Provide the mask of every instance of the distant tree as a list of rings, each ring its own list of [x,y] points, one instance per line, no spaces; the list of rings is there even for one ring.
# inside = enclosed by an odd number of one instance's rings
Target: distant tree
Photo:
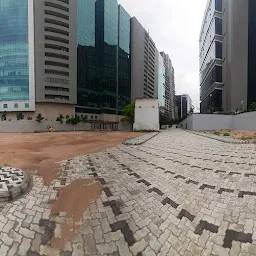
[[[126,123],[132,124],[134,123],[135,109],[135,103],[131,103],[131,104],[126,105],[124,109],[122,111],[122,115],[124,116],[121,120],[121,122]]]
[[[194,107],[191,107],[189,112],[190,114],[194,113]]]
[[[169,113],[168,113],[164,107],[160,107],[159,110],[159,119],[160,127],[164,125],[170,125],[172,124],[172,120]]]
[[[73,129],[75,130],[75,126],[79,123],[81,122],[80,116],[76,115],[71,117],[70,116],[67,120],[66,118],[66,123],[68,124],[72,124],[73,125]]]

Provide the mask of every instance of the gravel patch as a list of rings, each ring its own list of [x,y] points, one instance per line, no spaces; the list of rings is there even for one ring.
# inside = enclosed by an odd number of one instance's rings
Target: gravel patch
[[[231,136],[229,137],[222,136],[211,134],[204,133],[202,132],[198,132],[187,130],[186,131],[200,136],[209,138],[219,141],[227,143],[236,144],[250,144],[250,141],[246,141],[232,138]]]

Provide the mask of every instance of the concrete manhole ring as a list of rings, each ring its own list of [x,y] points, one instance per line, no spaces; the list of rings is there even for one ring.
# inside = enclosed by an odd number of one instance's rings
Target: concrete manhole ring
[[[12,200],[18,197],[24,193],[28,188],[30,183],[30,179],[28,175],[23,171],[15,168],[7,167],[0,167],[0,202],[7,202]]]

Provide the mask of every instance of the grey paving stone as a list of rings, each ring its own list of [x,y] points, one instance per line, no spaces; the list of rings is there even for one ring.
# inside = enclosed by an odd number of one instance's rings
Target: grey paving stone
[[[34,186],[26,196],[15,201],[4,205],[0,210],[0,255],[7,255],[7,250],[11,254],[16,251],[16,255],[34,256],[41,255],[67,256],[74,255],[132,255],[211,256],[223,255],[236,256],[251,255],[255,254],[256,239],[255,188],[256,154],[255,145],[224,143],[177,129],[160,133],[143,144],[135,146],[127,146],[123,145],[101,152],[73,158],[61,163],[65,176],[58,178],[48,185],[44,185],[42,178],[37,176],[33,177]],[[103,182],[102,186],[106,188],[99,200],[92,202],[91,207],[84,213],[75,230],[76,234],[72,241],[68,241],[62,251],[51,248],[50,243],[52,237],[61,237],[61,223],[68,223],[73,226],[73,217],[67,217],[67,213],[61,213],[56,216],[51,216],[51,209],[47,201],[56,198],[58,192],[53,189],[70,184],[73,180],[90,178],[90,173],[97,173]]]

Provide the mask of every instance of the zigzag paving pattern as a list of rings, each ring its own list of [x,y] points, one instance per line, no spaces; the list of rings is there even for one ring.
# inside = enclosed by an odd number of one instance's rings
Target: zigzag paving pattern
[[[0,255],[34,256],[43,255],[70,256],[95,255],[114,255],[135,256],[139,255],[202,256],[243,256],[256,255],[256,175],[256,146],[248,144],[227,144],[180,130],[174,130],[161,133],[144,144],[137,146],[129,146],[121,145],[115,148],[99,153],[76,157],[62,162],[63,174],[46,187],[41,178],[34,176],[33,181],[34,185],[29,193],[16,201],[2,205],[0,216]],[[76,179],[93,178],[102,185],[102,194],[96,201],[92,201],[88,210],[84,213],[73,238],[68,240],[62,249],[53,248],[52,240],[59,237],[61,233],[60,224],[72,221],[72,217],[67,217],[64,211],[55,216],[51,216],[50,202],[58,197],[58,191]]]

